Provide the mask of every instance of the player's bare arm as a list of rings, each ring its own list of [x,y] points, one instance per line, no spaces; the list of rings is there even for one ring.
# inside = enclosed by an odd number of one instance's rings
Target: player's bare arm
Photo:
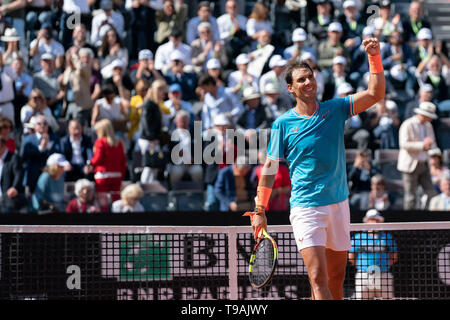
[[[378,40],[375,38],[370,38],[363,41],[363,45],[366,51],[369,56],[370,76],[367,90],[353,94],[354,108],[354,113],[357,114],[362,112],[371,107],[379,101],[383,99],[385,95],[385,77],[381,63],[380,50],[380,46]]]

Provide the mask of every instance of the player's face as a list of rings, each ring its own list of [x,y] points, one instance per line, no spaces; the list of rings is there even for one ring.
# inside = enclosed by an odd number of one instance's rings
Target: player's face
[[[308,99],[315,98],[316,95],[317,85],[315,78],[312,72],[309,69],[303,68],[293,70],[292,75],[292,85],[288,85],[288,90],[297,98],[304,99]]]

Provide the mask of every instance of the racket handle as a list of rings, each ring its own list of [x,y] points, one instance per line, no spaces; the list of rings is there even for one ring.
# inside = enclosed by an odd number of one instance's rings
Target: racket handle
[[[256,230],[255,234],[254,236],[255,240],[259,238],[263,233],[263,229],[264,231],[263,227],[258,227]]]

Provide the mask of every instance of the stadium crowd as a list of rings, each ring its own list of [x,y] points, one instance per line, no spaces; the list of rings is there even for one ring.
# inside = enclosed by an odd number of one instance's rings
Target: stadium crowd
[[[367,55],[361,44],[365,38],[376,37],[381,41],[381,52],[387,83],[385,100],[363,113],[348,119],[344,128],[351,207],[362,210],[415,209],[450,210],[450,174],[448,170],[450,99],[450,63],[445,42],[435,38],[420,1],[412,1],[407,12],[396,12],[391,1],[332,0],[297,1],[244,1],[238,0],[204,1],[162,0],[6,0],[0,5],[0,194],[3,212],[111,212],[149,211],[160,199],[154,195],[175,192],[175,197],[198,191],[202,198],[201,210],[250,210],[265,157],[264,142],[273,121],[293,106],[295,101],[286,88],[282,73],[288,63],[297,60],[306,61],[314,71],[317,84],[317,99],[321,101],[349,95],[367,87],[368,71]],[[290,190],[289,171],[281,165],[276,177],[269,210],[287,210]],[[204,156],[213,144],[215,161],[206,161]],[[370,15],[369,5],[377,5],[379,14]],[[239,140],[244,142],[245,153],[240,151]],[[252,154],[257,161],[249,163]],[[178,199],[178,207],[185,205]]]

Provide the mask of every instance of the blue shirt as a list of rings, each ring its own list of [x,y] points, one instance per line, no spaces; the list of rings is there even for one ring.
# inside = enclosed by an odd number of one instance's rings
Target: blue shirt
[[[273,160],[280,160],[285,159],[288,163],[292,185],[292,189],[290,201],[291,208],[296,207],[309,207],[322,206],[340,202],[345,200],[349,193],[347,183],[344,138],[344,125],[347,118],[354,115],[353,106],[353,96],[344,97],[317,103],[315,113],[309,117],[300,115],[292,108],[276,120],[272,127],[270,140],[267,153],[267,157]]]
[[[362,232],[354,235],[351,241],[352,246],[350,252],[357,254],[356,267],[359,271],[368,272],[376,269],[372,266],[377,266],[381,272],[388,272],[390,267],[390,258],[391,254],[397,252],[397,245],[391,234],[383,232],[372,234],[366,232]]]
[[[64,211],[64,189],[65,177],[63,173],[59,180],[55,180],[50,176],[48,172],[43,172],[39,177],[34,193],[32,195],[32,205],[33,209],[37,211],[42,209],[42,201],[45,200],[57,206],[60,211]]]

